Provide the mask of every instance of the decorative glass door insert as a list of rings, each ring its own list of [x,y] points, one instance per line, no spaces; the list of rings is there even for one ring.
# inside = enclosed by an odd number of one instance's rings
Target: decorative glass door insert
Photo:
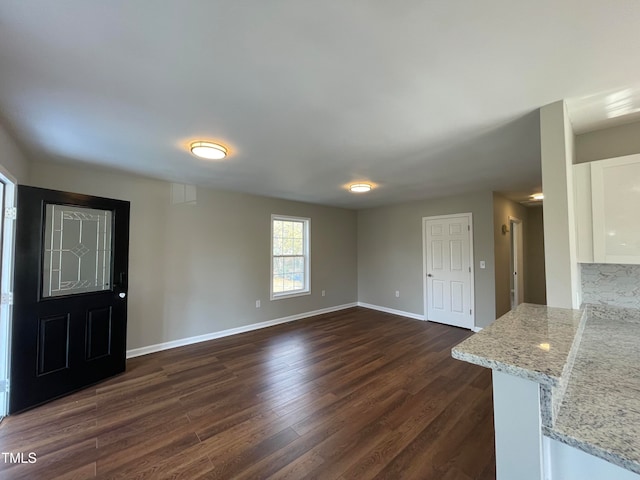
[[[42,294],[43,298],[107,290],[111,289],[112,211],[46,203],[43,265]]]

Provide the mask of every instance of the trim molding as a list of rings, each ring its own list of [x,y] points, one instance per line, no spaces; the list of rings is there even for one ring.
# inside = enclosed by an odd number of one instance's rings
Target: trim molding
[[[243,326],[196,336],[170,341],[133,349],[127,350],[126,355],[127,359],[145,355],[161,351],[211,340],[269,327],[277,325],[307,318],[314,316],[338,311],[358,306],[356,302],[345,304],[302,313],[289,316]]]
[[[358,302],[357,306],[370,309],[392,314],[406,317],[418,320],[422,320],[422,321],[426,320],[424,315],[417,314],[413,313],[389,308],[381,306],[374,305],[362,302]]]

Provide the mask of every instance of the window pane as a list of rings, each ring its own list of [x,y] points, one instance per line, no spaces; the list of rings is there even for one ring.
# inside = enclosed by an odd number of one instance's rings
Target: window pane
[[[292,254],[297,255],[304,255],[303,240],[301,239],[297,239],[293,240],[293,249]]]
[[[293,226],[292,222],[282,222],[283,224],[283,232],[282,234],[283,238],[291,238],[293,234]]]
[[[283,273],[283,259],[281,258],[274,258],[273,261],[273,271],[274,275],[278,274],[278,275]]]
[[[107,290],[111,289],[111,244],[112,212],[81,207],[47,204],[45,219],[45,249],[42,268],[43,276],[43,297],[48,297]]]
[[[294,226],[294,238],[302,239],[303,237],[303,223],[301,222],[296,222]]]
[[[283,253],[282,243],[282,239],[278,237],[273,239],[273,255],[282,255]]]
[[[273,225],[273,234],[274,238],[281,238],[282,236],[282,224],[283,222],[278,220],[274,220]]]
[[[288,273],[286,274],[285,275],[285,290],[288,291],[294,290],[293,278],[292,274]]]
[[[276,293],[285,291],[284,290],[284,276],[280,274],[278,275],[274,274],[273,279],[273,288]]]
[[[284,238],[283,240],[282,255],[292,255],[293,253],[293,240],[289,238]]]
[[[285,257],[284,260],[284,273],[288,274],[294,271],[295,258],[291,257]]]

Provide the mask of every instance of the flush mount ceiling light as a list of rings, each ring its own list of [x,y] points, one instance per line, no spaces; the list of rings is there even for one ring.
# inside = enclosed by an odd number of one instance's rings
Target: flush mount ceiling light
[[[364,183],[356,183],[358,184],[353,184],[349,186],[350,191],[356,193],[360,193],[369,192],[372,188],[370,184]]]
[[[191,153],[198,157],[206,159],[216,160],[223,159],[227,154],[227,150],[224,146],[210,142],[198,141],[190,144],[190,149]]]
[[[539,201],[544,199],[544,194],[542,193],[537,193],[532,195],[529,197],[533,200]]]

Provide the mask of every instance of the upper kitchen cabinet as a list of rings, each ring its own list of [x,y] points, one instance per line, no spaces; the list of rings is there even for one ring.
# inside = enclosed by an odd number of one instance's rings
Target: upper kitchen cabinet
[[[592,209],[591,168],[591,163],[575,164],[573,168],[574,206],[574,215],[576,231],[577,251],[577,259],[579,263],[594,263],[593,250],[593,232]]]
[[[574,183],[575,215],[579,262],[592,263],[640,264],[640,154],[627,156],[574,165]]]

